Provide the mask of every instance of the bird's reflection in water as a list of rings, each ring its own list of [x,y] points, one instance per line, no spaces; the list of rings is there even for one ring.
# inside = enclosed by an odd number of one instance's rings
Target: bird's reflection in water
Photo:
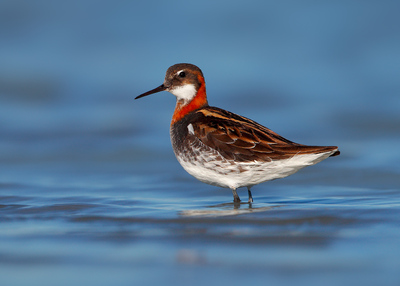
[[[267,211],[281,206],[264,206],[254,207],[252,203],[245,203],[235,202],[233,203],[228,203],[220,204],[212,206],[208,206],[207,209],[187,210],[180,211],[178,214],[181,216],[211,216],[215,217],[222,216],[228,216],[244,214],[250,213],[261,212]]]

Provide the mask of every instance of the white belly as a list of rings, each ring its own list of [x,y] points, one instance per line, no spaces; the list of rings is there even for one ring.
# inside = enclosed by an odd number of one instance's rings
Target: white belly
[[[183,154],[176,154],[179,162],[187,172],[199,180],[208,184],[226,188],[235,189],[246,186],[250,187],[263,182],[286,177],[307,166],[315,164],[329,157],[334,151],[324,153],[299,155],[293,156],[292,158],[267,162],[254,161],[248,162],[236,162],[222,158],[217,151],[209,152],[205,153],[203,148],[203,152],[194,150],[192,157],[188,157]]]

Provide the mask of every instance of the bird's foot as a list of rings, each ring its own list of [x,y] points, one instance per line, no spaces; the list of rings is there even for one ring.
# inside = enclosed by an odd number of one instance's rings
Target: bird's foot
[[[240,203],[241,201],[237,193],[236,189],[232,189],[232,191],[234,199],[234,201],[233,199],[234,203]]]
[[[248,203],[253,203],[253,200],[251,191],[248,189]]]

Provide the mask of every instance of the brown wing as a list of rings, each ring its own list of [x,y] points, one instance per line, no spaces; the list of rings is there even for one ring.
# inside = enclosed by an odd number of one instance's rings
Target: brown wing
[[[277,134],[271,130],[249,119],[226,111],[215,107],[206,107],[197,111],[196,120],[191,122],[195,136],[199,139],[206,145],[215,149],[223,156],[228,159],[233,159],[241,162],[258,160],[267,161],[291,158],[295,155],[303,154],[322,153],[332,151],[338,148],[333,146],[326,147],[301,145],[288,140]],[[331,155],[338,155],[339,151],[336,153]]]

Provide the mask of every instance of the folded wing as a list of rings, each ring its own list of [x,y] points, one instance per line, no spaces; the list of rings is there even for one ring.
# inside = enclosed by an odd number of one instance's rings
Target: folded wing
[[[227,159],[234,160],[241,162],[252,161],[267,161],[287,159],[297,155],[306,154],[314,154],[332,152],[331,156],[340,155],[337,146],[310,146],[298,144],[286,139],[269,129],[249,119],[221,109],[213,107],[207,107],[196,111],[196,120],[191,123],[193,127],[194,135],[204,144],[218,151],[221,155]]]

